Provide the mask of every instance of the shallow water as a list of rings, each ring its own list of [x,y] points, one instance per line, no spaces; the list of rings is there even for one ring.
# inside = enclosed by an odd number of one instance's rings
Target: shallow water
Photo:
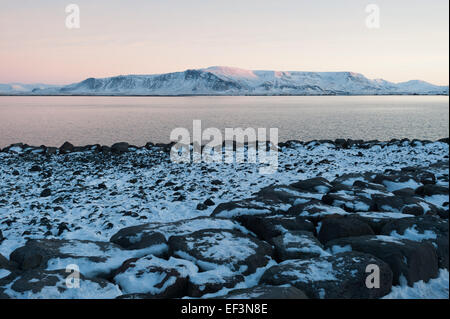
[[[124,141],[137,145],[143,145],[147,142],[169,142],[170,133],[174,128],[183,127],[192,132],[192,120],[197,119],[202,120],[202,128],[216,127],[222,130],[226,128],[278,128],[279,140],[283,141],[291,139],[303,140],[344,138],[389,140],[393,138],[416,138],[433,140],[448,136],[449,126],[449,96],[380,96],[270,97],[28,97],[0,96],[0,147],[19,142],[35,145],[59,146],[66,140],[78,145],[97,144],[109,145],[115,142]]]

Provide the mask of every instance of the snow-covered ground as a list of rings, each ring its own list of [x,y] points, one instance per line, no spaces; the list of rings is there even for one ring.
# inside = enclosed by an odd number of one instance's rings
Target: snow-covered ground
[[[106,155],[93,151],[51,155],[45,156],[38,150],[27,152],[20,147],[12,148],[7,152],[0,153],[0,229],[5,240],[0,240],[0,254],[7,257],[17,248],[25,245],[28,239],[74,239],[106,242],[121,229],[150,222],[166,223],[210,215],[219,204],[242,200],[251,197],[262,188],[272,185],[287,185],[306,179],[321,176],[330,181],[344,174],[371,172],[375,174],[411,166],[430,167],[437,162],[448,161],[449,148],[447,143],[441,142],[426,143],[406,141],[402,143],[376,143],[367,148],[342,148],[330,143],[293,143],[282,148],[278,155],[278,170],[273,174],[261,175],[257,164],[245,163],[191,163],[177,164],[171,162],[168,153],[157,147],[142,148],[120,155]],[[440,277],[427,283],[419,282],[413,287],[394,287],[388,298],[448,298],[448,271],[441,270]],[[412,180],[403,184],[386,184],[386,189],[390,192],[406,187],[417,187]],[[442,206],[446,197],[436,195],[429,198],[429,202]],[[3,269],[0,276],[8,275]],[[448,188],[448,182],[440,184]],[[414,229],[408,235],[415,236]]]

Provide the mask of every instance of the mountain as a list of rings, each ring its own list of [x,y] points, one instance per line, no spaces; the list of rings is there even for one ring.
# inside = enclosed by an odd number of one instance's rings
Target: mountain
[[[42,84],[40,83],[30,84],[14,83],[11,83],[7,84],[0,84],[0,94],[14,94],[29,93],[33,91],[35,89],[41,90],[51,88],[57,88],[58,86],[54,85]]]
[[[448,94],[448,86],[438,86],[425,82],[416,80],[400,83],[394,83],[380,79],[372,80],[358,73],[348,72],[312,72],[286,71],[256,71],[227,67],[212,67],[208,68],[188,70],[181,72],[153,75],[124,75],[107,78],[89,78],[81,82],[59,87],[36,87],[26,91],[21,91],[17,94],[48,95],[167,95],[171,96],[184,95],[384,95],[423,94],[427,95],[438,94]],[[4,92],[0,86],[0,93]]]

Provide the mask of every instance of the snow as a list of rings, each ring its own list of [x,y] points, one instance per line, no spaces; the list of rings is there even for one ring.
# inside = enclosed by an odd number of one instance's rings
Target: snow
[[[414,283],[413,287],[411,287],[406,284],[401,285],[392,287],[392,291],[387,295],[382,298],[385,299],[449,299],[449,272],[445,269],[441,269],[439,273],[439,277],[431,280],[427,283],[421,281]]]
[[[153,230],[162,232],[167,239],[174,235],[186,236],[195,231],[208,228],[231,229],[247,232],[244,228],[231,220],[221,219],[192,219],[203,216],[209,216],[218,204],[250,198],[255,192],[267,186],[292,184],[298,180],[321,176],[331,181],[338,175],[367,172],[382,173],[387,169],[398,169],[407,166],[430,166],[448,156],[448,144],[436,142],[413,147],[409,143],[402,146],[383,144],[382,148],[377,146],[362,150],[364,158],[355,155],[355,150],[337,149],[331,144],[311,148],[307,145],[297,144],[289,148],[284,147],[279,154],[279,170],[273,175],[261,175],[256,164],[224,165],[213,163],[191,164],[173,164],[156,149],[142,150],[120,156],[120,165],[112,160],[98,165],[85,159],[95,155],[90,152],[73,154],[65,156],[51,156],[46,159],[41,155],[19,155],[15,153],[0,153],[0,192],[6,194],[6,203],[0,203],[0,228],[5,238],[0,244],[0,253],[8,257],[13,250],[24,245],[28,238],[88,239],[107,242],[121,228],[155,222]],[[62,252],[76,254],[73,259],[49,260],[48,269],[60,269],[71,263],[79,264],[81,273],[89,277],[115,269],[126,259],[166,251],[168,246],[152,247],[153,251],[101,251],[93,244],[77,244],[64,246]],[[226,258],[235,254],[236,259],[244,258],[253,252],[253,247],[249,242],[234,240],[226,236],[222,238],[210,237],[204,238],[205,246],[212,241],[219,249],[205,249],[205,257]],[[231,274],[230,268],[195,260],[186,253],[174,253],[204,271],[191,270],[192,280],[198,283],[223,280],[222,274]],[[376,240],[400,242],[402,238],[420,240],[433,237],[431,233],[418,234],[414,228],[406,231],[404,235],[378,236]],[[111,286],[105,295],[95,285],[87,283],[87,287],[92,286],[90,292],[84,291],[86,297],[100,297],[115,296],[122,293],[118,287]],[[413,216],[391,212],[357,212],[362,217],[380,218],[404,218]],[[311,278],[321,275],[331,278],[333,274],[326,264],[313,266],[309,271]],[[30,167],[38,162],[44,171],[52,170],[51,185],[47,186],[41,174],[29,172]],[[256,286],[263,270],[245,277],[245,282],[238,284],[238,289]],[[320,214],[349,214],[342,209],[323,205],[313,205],[323,210]],[[217,204],[202,211],[196,209],[197,204],[209,197]],[[107,257],[107,261],[95,265],[86,257],[98,255]],[[47,198],[38,197],[43,187],[51,187],[53,195]],[[61,222],[66,222],[70,230],[58,235],[56,226]],[[183,201],[176,201],[173,188],[182,186]],[[29,295],[16,297],[35,297],[56,296],[56,292],[50,289],[43,295]],[[212,178],[219,180],[223,183],[214,191],[210,191]],[[55,226],[50,229],[39,223],[44,216]],[[444,198],[433,196],[424,200],[443,204]],[[348,251],[350,247],[332,247],[332,253]],[[62,296],[77,297],[82,292],[68,292]],[[127,182],[136,175],[140,178],[137,185]],[[294,170],[282,169],[286,164],[297,165]],[[317,164],[324,158],[330,158],[331,164]],[[428,283],[419,286],[425,297]],[[97,185],[103,182],[107,185],[107,190],[98,189]],[[12,170],[19,170],[20,176],[14,176]],[[298,192],[301,197],[314,195]],[[316,163],[313,167],[306,165],[308,161]],[[174,186],[164,186],[169,181],[174,182]],[[125,212],[137,213],[135,217],[123,213]],[[225,290],[213,295],[227,294]],[[211,169],[211,173],[205,174],[205,169]],[[437,171],[436,175],[449,173]],[[80,171],[80,175],[72,175],[76,171]],[[53,210],[57,206],[64,210]],[[143,194],[138,190],[141,185]],[[140,163],[146,164],[141,169]],[[245,271],[240,268],[237,273]],[[270,211],[267,206],[264,211]],[[169,223],[183,221],[176,224]],[[106,227],[109,222],[112,226]]]
[[[429,239],[436,239],[437,235],[433,232],[429,230],[427,230],[423,233],[419,233],[417,229],[417,225],[413,225],[413,227],[406,229],[403,235],[398,234],[397,231],[392,231],[390,235],[391,237],[403,239],[408,239],[414,241],[421,241]]]
[[[385,242],[393,243],[403,245],[405,244],[401,241],[395,238],[389,236],[381,235],[376,235],[372,240],[380,241]]]
[[[212,233],[194,241],[188,243],[189,249],[200,248],[202,256],[206,258],[221,261],[235,262],[244,260],[250,256],[255,254],[255,250],[257,246],[254,242],[246,238],[239,238],[228,232],[220,232],[218,233]],[[187,236],[187,241],[195,239]]]
[[[335,272],[333,268],[333,264],[325,260],[315,260],[313,263],[308,260],[290,260],[279,264],[282,265],[292,265],[295,267],[290,270],[283,271],[281,274],[284,276],[291,276],[296,279],[292,282],[302,282],[309,283],[307,282],[325,281],[329,281],[338,280],[335,276]],[[307,269],[301,272],[294,268],[300,266],[307,263]]]
[[[8,276],[11,272],[5,269],[0,269],[0,279],[1,279]]]
[[[405,182],[394,182],[385,180],[383,183],[386,187],[389,192],[392,192],[401,189],[406,188],[410,188],[415,189],[422,185],[421,184],[411,179]]]
[[[313,72],[291,71],[257,71],[221,66],[172,73],[149,75],[135,75],[117,76],[109,78],[89,78],[81,82],[60,87],[37,85],[22,86],[0,85],[0,94],[56,94],[65,95],[69,94],[106,95],[244,95],[326,95],[371,94],[448,94],[448,86],[437,86],[425,82],[413,81],[397,84],[387,81],[371,80],[358,73],[348,72]],[[32,92],[36,87],[38,92]]]
[[[352,249],[351,245],[339,246],[341,245],[333,245],[333,246],[329,248],[332,254],[336,254],[346,252],[351,252],[352,250]]]
[[[117,285],[115,285],[107,282],[105,286],[93,281],[80,279],[78,288],[67,288],[66,282],[66,278],[58,274],[51,274],[57,277],[58,281],[55,285],[45,286],[39,291],[35,292],[31,290],[23,292],[18,292],[10,288],[17,279],[9,284],[3,292],[12,298],[17,299],[112,299],[122,295],[122,293]]]
[[[168,270],[173,269],[177,271],[180,276],[185,278],[197,272],[198,268],[192,263],[188,261],[171,257],[169,260],[160,259],[154,256],[150,256],[141,258],[131,264],[131,265],[126,271],[116,275],[114,279],[119,285],[124,293],[147,293],[155,295],[163,292],[177,281],[177,277],[172,275],[167,279],[165,278],[169,276],[162,270]],[[157,267],[161,269],[161,271],[149,270],[148,267]]]

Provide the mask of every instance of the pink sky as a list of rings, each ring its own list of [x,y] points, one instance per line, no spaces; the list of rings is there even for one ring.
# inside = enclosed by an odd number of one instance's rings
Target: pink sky
[[[365,24],[367,3],[359,0],[316,0],[244,1],[164,0],[120,0],[72,1],[80,6],[81,29],[70,30],[65,27],[65,3],[57,0],[23,1],[3,0],[0,15],[0,83],[22,82],[27,84],[36,82],[60,84],[77,82],[88,77],[103,77],[124,74],[141,74],[162,73],[218,65],[224,65],[252,69],[314,71],[352,71],[362,73],[370,78],[382,78],[395,82],[419,79],[436,84],[448,85],[449,51],[448,0],[422,0],[370,1],[379,5],[381,28],[369,30]]]

